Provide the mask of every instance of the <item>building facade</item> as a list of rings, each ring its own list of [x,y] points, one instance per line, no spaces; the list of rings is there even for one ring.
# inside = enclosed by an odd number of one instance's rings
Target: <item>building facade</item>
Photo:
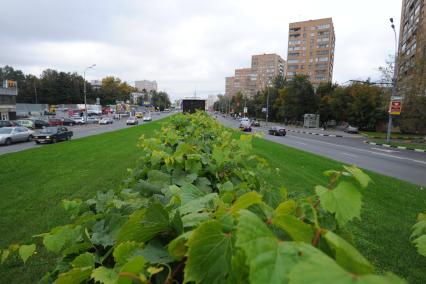
[[[142,80],[138,81],[135,81],[135,85],[136,89],[140,92],[144,90],[144,89],[148,92],[153,91],[157,91],[158,86],[156,81]]]
[[[17,85],[15,81],[7,80],[5,80],[0,88],[0,120],[15,120],[16,118],[16,97],[18,93]]]
[[[272,83],[274,78],[280,75],[285,76],[286,61],[276,54],[262,54],[260,55],[253,55],[251,61],[251,68],[246,68],[236,69],[234,77],[225,77],[225,95],[232,96],[239,92],[244,96],[251,98],[259,91],[260,91]]]
[[[287,67],[286,77],[290,80],[297,74],[303,74],[309,76],[311,82],[314,86],[318,86],[319,84],[332,81],[334,63],[335,41],[335,33],[332,18],[319,19],[299,22],[289,23],[289,29]]]
[[[400,26],[398,66],[398,82],[400,91],[404,94],[404,89],[406,89],[408,80],[415,84],[408,84],[412,87],[407,91],[426,95],[426,12],[426,0],[403,0],[402,3],[401,22]],[[414,91],[412,85],[416,85]]]

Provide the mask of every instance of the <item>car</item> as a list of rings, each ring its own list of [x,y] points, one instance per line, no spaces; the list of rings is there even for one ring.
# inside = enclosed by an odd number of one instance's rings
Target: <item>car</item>
[[[86,123],[89,124],[98,124],[99,122],[99,118],[93,116],[89,116],[88,118],[87,116]]]
[[[35,124],[33,120],[29,119],[19,119],[21,120],[16,120],[16,124],[19,126],[25,127],[30,129],[34,129],[35,128]]]
[[[146,114],[143,118],[143,121],[151,121],[152,119],[151,115],[150,114]]]
[[[68,130],[66,127],[60,126],[50,126],[52,127],[47,127],[43,129],[38,133],[34,136],[34,141],[35,139],[36,144],[45,143],[55,143],[62,140],[69,140],[73,136],[73,132]]]
[[[108,117],[106,117],[102,118],[99,122],[99,124],[106,124],[104,125],[109,124],[113,124],[113,119]]]
[[[270,135],[279,136],[286,136],[286,131],[284,127],[278,126],[277,126],[270,127],[272,128],[268,130],[268,131]]]
[[[34,120],[34,125],[36,129],[42,129],[42,128],[50,126],[48,125],[50,124],[46,121],[41,119],[34,119],[33,122]]]
[[[344,129],[344,132],[351,134],[358,134],[359,132],[359,131],[358,127],[353,126],[349,125]]]
[[[143,118],[143,114],[140,112],[136,112],[135,115],[136,118]]]
[[[129,117],[126,122],[126,125],[137,125],[138,123],[138,121],[136,117]]]
[[[77,123],[73,120],[68,118],[53,118],[49,119],[49,126],[64,126],[62,125],[72,126],[76,124]]]
[[[34,131],[27,128],[25,127],[20,126],[16,127],[4,127],[0,128],[0,144],[7,145],[9,145],[15,142],[27,141],[31,141],[33,139],[34,135]]]
[[[251,130],[251,124],[249,119],[247,118],[242,118],[240,122],[239,128],[243,131],[247,132],[251,132],[252,128]]]
[[[256,120],[254,120],[251,122],[251,126],[255,127],[259,127],[260,126],[260,122]]]
[[[77,116],[79,117],[73,117],[70,119],[74,120],[75,124],[80,125],[82,125],[86,123],[84,117],[83,117]]]
[[[11,127],[15,126],[15,123],[12,122],[7,120],[0,120],[0,128],[5,127]]]

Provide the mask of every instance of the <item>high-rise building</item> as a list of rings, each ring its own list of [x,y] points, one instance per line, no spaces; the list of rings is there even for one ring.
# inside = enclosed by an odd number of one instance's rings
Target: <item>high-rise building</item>
[[[276,54],[263,54],[259,55],[252,55],[251,68],[246,68],[236,69],[234,77],[225,77],[225,85],[225,94],[231,96],[239,92],[248,97],[253,97],[256,93],[272,83],[273,79],[280,75],[285,76],[286,61]]]
[[[426,95],[426,28],[426,0],[402,0],[402,8],[400,29],[399,44],[398,71],[398,79],[399,89],[403,95],[405,93],[404,90],[407,87],[406,80],[414,79],[410,81],[415,82],[417,90],[410,89],[410,92],[417,92]]]
[[[318,86],[320,83],[332,81],[334,59],[335,43],[335,33],[332,18],[319,19],[299,22],[290,23],[289,28],[288,50],[287,63],[287,79],[291,79],[297,74],[301,74],[308,75],[314,86]]]
[[[156,81],[142,80],[140,81],[135,81],[135,85],[136,89],[140,92],[144,90],[144,89],[148,92],[153,91],[151,90],[156,91],[158,86]]]

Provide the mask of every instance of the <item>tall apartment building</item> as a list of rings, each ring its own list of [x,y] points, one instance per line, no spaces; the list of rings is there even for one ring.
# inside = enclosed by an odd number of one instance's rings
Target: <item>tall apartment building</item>
[[[332,18],[319,19],[300,22],[289,23],[288,55],[287,58],[287,79],[291,79],[297,74],[301,74],[308,75],[312,83],[316,86],[324,82],[332,82],[334,60],[335,42],[335,33]]]
[[[426,95],[426,31],[426,0],[403,0],[402,4],[401,23],[400,27],[399,46],[398,71],[398,78],[399,82],[403,83],[405,79],[410,79],[414,74],[414,79],[420,86],[422,89],[418,91]],[[404,93],[404,84],[400,84],[400,88]]]
[[[225,95],[232,96],[239,92],[248,97],[253,97],[256,93],[272,83],[273,79],[280,75],[285,76],[286,61],[276,54],[263,54],[259,55],[252,55],[251,68],[236,69],[234,77],[226,77],[225,80]]]
[[[152,90],[156,91],[158,86],[156,81],[142,80],[140,81],[135,81],[135,85],[136,89],[140,92],[144,90],[144,89],[148,92],[150,92]]]

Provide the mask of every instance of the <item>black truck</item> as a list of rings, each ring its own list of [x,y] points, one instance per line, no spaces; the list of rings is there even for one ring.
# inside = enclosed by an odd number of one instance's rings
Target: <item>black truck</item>
[[[182,109],[183,113],[194,113],[198,110],[205,111],[205,100],[199,99],[183,99],[182,102]]]

